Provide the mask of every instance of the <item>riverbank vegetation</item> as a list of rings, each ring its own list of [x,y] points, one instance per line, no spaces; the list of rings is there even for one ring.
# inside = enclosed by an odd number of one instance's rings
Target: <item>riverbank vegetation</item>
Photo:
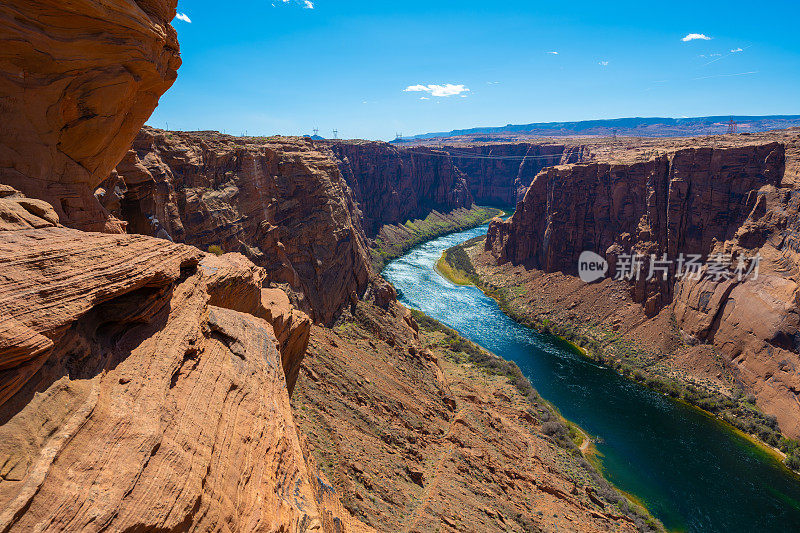
[[[564,322],[556,323],[548,319],[539,320],[530,316],[513,301],[520,295],[515,293],[516,287],[490,287],[482,281],[466,250],[483,241],[484,237],[480,236],[446,250],[437,264],[437,269],[441,274],[455,283],[474,285],[496,301],[503,312],[519,323],[545,334],[552,335],[566,342],[588,358],[612,368],[623,376],[660,393],[686,403],[709,413],[750,437],[793,471],[800,472],[800,442],[782,435],[776,418],[760,411],[756,406],[754,396],[748,394],[740,387],[736,387],[730,396],[693,383],[676,379],[647,364],[652,358],[650,354],[623,338],[618,332],[606,330],[598,325],[590,322],[575,324]]]
[[[448,233],[466,230],[483,224],[495,217],[503,215],[504,211],[498,208],[473,205],[470,209],[462,208],[456,209],[448,213],[441,213],[435,210],[431,211],[424,219],[410,220],[403,224],[382,226],[371,246],[371,260],[376,271],[380,271],[387,262],[401,256],[416,245]]]

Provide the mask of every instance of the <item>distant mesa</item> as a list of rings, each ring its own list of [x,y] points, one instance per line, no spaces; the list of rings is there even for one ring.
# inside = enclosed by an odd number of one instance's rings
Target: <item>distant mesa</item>
[[[771,115],[769,116],[715,116],[684,118],[650,117],[646,118],[640,117],[580,121],[570,122],[549,122],[493,127],[480,127],[443,132],[429,133],[395,139],[395,143],[441,138],[466,137],[473,141],[510,141],[533,137],[600,136],[665,137],[677,137],[726,134],[732,119],[737,125],[738,131],[742,133],[753,133],[800,126],[800,115]]]

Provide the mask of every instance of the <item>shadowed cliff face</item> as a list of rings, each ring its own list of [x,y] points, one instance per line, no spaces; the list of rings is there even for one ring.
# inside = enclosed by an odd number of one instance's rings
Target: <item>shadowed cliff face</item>
[[[52,204],[64,224],[81,229],[120,232],[125,227],[117,221],[107,220],[107,216],[92,195],[93,188],[104,179],[124,155],[134,137],[156,106],[159,98],[173,83],[181,63],[176,33],[169,23],[175,15],[176,0],[79,0],[68,2],[57,0],[21,0],[0,5],[0,135],[0,182],[11,185],[29,196],[45,200]]]
[[[364,293],[370,274],[366,243],[350,190],[329,152],[317,150],[310,141],[296,138],[254,139],[211,134],[167,133],[145,127],[112,178],[103,183],[98,195],[110,211],[129,222],[128,231],[191,244],[206,250],[212,245],[243,254],[268,272],[267,282],[286,284],[292,287],[300,304],[317,322],[330,323],[341,308]]]
[[[402,223],[412,219],[423,218],[434,209],[445,212],[461,207],[470,207],[473,201],[463,174],[446,152],[429,148],[420,148],[412,150],[398,149],[386,143],[361,141],[326,142],[338,160],[341,172],[353,191],[361,213],[364,228],[370,236],[374,236],[383,225]]]
[[[452,155],[454,164],[464,175],[473,196],[479,203],[507,206],[512,206],[523,199],[525,193],[536,175],[543,169],[550,166],[577,161],[574,152],[570,151],[562,144],[541,144],[519,143],[470,146],[443,146],[442,149]]]
[[[485,248],[499,261],[525,265],[527,269],[576,275],[579,254],[584,250],[594,251],[607,258],[612,276],[621,254],[665,255],[674,261],[679,254],[700,254],[704,260],[715,254],[730,254],[734,266],[738,257],[761,256],[758,279],[676,279],[674,262],[668,280],[645,280],[650,261],[644,260],[644,276],[626,284],[632,300],[644,306],[644,317],[628,326],[656,337],[674,320],[688,347],[679,349],[669,364],[693,374],[722,360],[725,372],[732,372],[734,383],[755,395],[759,408],[776,416],[785,435],[800,436],[800,379],[795,369],[800,367],[798,291],[798,222],[800,207],[794,182],[785,176],[785,168],[796,165],[796,160],[786,161],[785,153],[796,154],[796,141],[789,148],[778,142],[720,149],[702,148],[683,149],[646,161],[629,164],[588,164],[548,168],[537,176],[514,215],[506,221],[494,220],[490,226]],[[607,302],[611,313],[614,303],[604,297],[609,281],[587,287],[572,305],[591,304],[586,295],[595,286],[598,300]]]
[[[777,143],[718,150],[710,148],[685,149],[648,161],[629,165],[601,163],[549,168],[536,177],[512,218],[506,222],[494,221],[490,227],[487,245],[500,260],[524,263],[547,272],[561,271],[576,274],[580,252],[588,250],[607,257],[612,267],[621,253],[637,253],[675,258],[680,254],[700,254],[705,258],[714,251],[715,244],[732,238],[756,206],[761,187],[780,185],[784,169],[784,146]],[[670,301],[671,294],[668,287],[654,285],[646,288],[643,278],[637,289],[637,301],[644,302],[656,297],[651,303],[654,309]]]
[[[473,193],[484,203],[514,204],[518,192],[546,165],[578,158],[583,147],[548,144],[519,144],[437,149],[425,147],[399,149],[386,143],[363,141],[316,141],[289,137],[241,138],[210,132],[180,133],[143,128],[125,158],[95,192],[106,210],[128,223],[128,231],[193,244],[204,250],[215,244],[225,251],[239,251],[269,272],[268,282],[291,285],[297,303],[317,321],[330,324],[344,306],[350,305],[365,292],[370,273],[367,261],[369,238],[377,238],[383,228],[428,216],[432,211],[447,213],[473,206]]]

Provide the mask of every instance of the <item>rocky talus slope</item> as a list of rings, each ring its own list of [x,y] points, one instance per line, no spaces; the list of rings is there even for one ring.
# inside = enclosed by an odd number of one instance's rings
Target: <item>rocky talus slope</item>
[[[416,322],[405,309],[393,302],[385,311],[360,301],[351,314],[348,310],[332,329],[313,326],[309,348],[292,401],[298,422],[318,462],[355,516],[383,531],[631,531],[658,526],[639,515],[586,463],[557,417],[528,386],[516,367],[494,357],[423,316]]]
[[[538,322],[561,323],[576,336],[591,339],[592,349],[610,353],[613,360],[735,399],[751,397],[762,411],[775,417],[784,435],[800,437],[798,329],[798,264],[796,231],[800,210],[796,187],[798,131],[789,131],[727,141],[728,146],[664,149],[661,155],[637,162],[579,164],[546,169],[537,176],[512,218],[492,221],[484,253],[473,252],[473,262],[484,282],[513,294],[520,313]],[[582,250],[593,250],[608,259],[612,275],[622,253],[653,254],[675,260],[679,254],[700,254],[704,260],[717,253],[730,254],[734,267],[738,257],[761,256],[758,279],[712,279],[705,270],[702,279],[674,280],[674,264],[667,280],[616,281],[609,279],[588,286],[576,278],[578,256]],[[749,427],[743,427],[777,445],[768,428]],[[731,416],[742,414],[746,402],[731,408]],[[702,405],[716,410],[716,401]]]

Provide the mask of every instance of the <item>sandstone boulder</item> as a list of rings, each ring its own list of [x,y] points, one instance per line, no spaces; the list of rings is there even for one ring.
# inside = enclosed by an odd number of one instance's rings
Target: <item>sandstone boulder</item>
[[[292,416],[279,341],[265,315],[260,298],[262,271],[240,256],[204,258],[198,249],[150,237],[91,233],[53,226],[0,232],[0,468],[0,529],[21,531],[182,530],[213,530],[223,524],[236,531],[340,531],[343,523],[356,532],[360,526],[320,484],[314,465],[307,462]],[[302,348],[303,328],[275,315],[302,322],[283,301],[271,313],[295,352]],[[256,315],[245,308],[252,303]]]
[[[78,0],[67,2],[55,0],[21,0],[0,5],[0,124],[0,182],[14,187],[29,196],[51,203],[63,224],[80,229],[121,232],[125,225],[110,218],[93,196],[93,189],[105,179],[127,151],[134,137],[157,105],[159,97],[174,83],[181,63],[176,33],[169,23],[175,15],[176,0]]]

